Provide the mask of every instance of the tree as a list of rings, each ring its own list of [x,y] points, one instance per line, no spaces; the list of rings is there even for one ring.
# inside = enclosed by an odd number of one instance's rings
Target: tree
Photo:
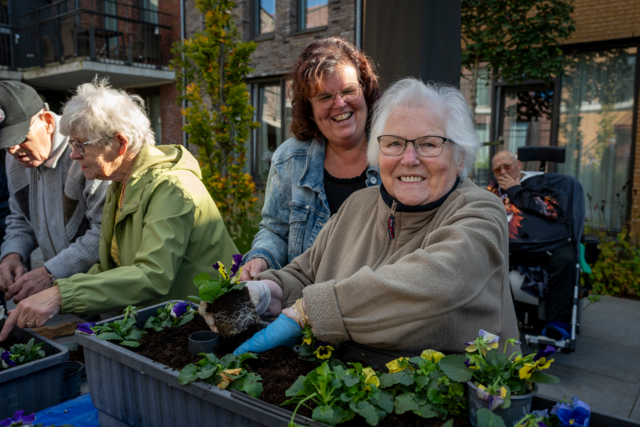
[[[554,77],[563,74],[565,63],[559,41],[567,38],[575,29],[571,14],[574,8],[565,0],[462,0],[462,35],[463,47],[461,60],[462,66],[470,70],[471,107],[475,114],[477,91],[477,86],[481,63],[487,63],[490,79],[513,83],[531,80],[539,80],[551,85]]]
[[[235,3],[228,0],[196,0],[196,8],[205,16],[204,29],[182,43],[176,43],[173,49],[174,57],[170,66],[175,70],[177,87],[181,94],[177,101],[187,100],[188,106],[182,110],[186,123],[183,129],[189,136],[189,142],[197,146],[204,184],[208,189],[237,245],[239,238],[248,239],[251,232],[245,232],[246,236],[242,236],[251,216],[256,214],[255,184],[249,174],[243,172],[246,159],[246,145],[249,141],[251,130],[257,128],[258,124],[252,120],[253,112],[244,78],[253,69],[249,67],[251,53],[256,49],[256,43],[242,43],[231,13]]]

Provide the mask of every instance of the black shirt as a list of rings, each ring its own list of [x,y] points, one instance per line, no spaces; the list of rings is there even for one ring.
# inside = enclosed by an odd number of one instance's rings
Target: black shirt
[[[347,198],[356,191],[366,188],[366,177],[367,168],[358,177],[342,179],[334,177],[328,173],[326,169],[324,171],[324,190],[329,204],[330,214],[332,215],[336,213]]]

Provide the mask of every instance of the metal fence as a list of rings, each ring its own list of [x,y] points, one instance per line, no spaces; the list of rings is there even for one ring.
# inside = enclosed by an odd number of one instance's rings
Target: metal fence
[[[63,0],[15,18],[5,17],[6,27],[0,14],[0,65],[5,65],[4,58],[8,57],[7,66],[14,68],[26,68],[70,61],[76,58],[86,58],[99,61],[158,68],[168,65],[171,47],[171,15],[153,10],[109,0]],[[10,43],[13,37],[16,43]]]

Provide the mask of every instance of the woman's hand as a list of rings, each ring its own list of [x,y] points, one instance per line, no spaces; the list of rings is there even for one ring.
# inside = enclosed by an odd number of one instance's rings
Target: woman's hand
[[[29,297],[20,302],[15,309],[11,311],[0,334],[0,341],[4,341],[9,335],[14,326],[25,328],[42,327],[53,317],[60,312],[62,303],[59,286],[54,286],[51,288],[43,291]]]
[[[18,281],[25,272],[24,266],[22,262],[21,256],[15,253],[10,253],[3,258],[0,264],[0,292],[7,292],[9,288],[13,285],[14,281]]]
[[[5,300],[9,300],[13,298],[14,303],[18,303],[31,296],[53,286],[50,279],[49,274],[44,266],[19,276],[15,281],[6,291]]]
[[[243,265],[240,280],[243,281],[250,281],[259,273],[268,269],[268,264],[264,259],[260,258],[255,258]]]

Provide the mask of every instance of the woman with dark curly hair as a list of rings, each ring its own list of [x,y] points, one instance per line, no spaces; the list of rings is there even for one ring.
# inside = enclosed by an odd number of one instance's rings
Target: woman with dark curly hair
[[[241,280],[250,280],[257,274],[268,269],[279,269],[312,246],[318,234],[331,215],[335,214],[346,199],[355,191],[380,184],[379,169],[367,162],[367,133],[369,129],[372,108],[380,93],[377,76],[369,59],[349,42],[337,37],[316,40],[310,44],[297,59],[288,78],[292,81],[292,121],[291,130],[294,137],[284,142],[274,153],[268,179],[260,229],[253,242],[251,251],[245,254]]]

